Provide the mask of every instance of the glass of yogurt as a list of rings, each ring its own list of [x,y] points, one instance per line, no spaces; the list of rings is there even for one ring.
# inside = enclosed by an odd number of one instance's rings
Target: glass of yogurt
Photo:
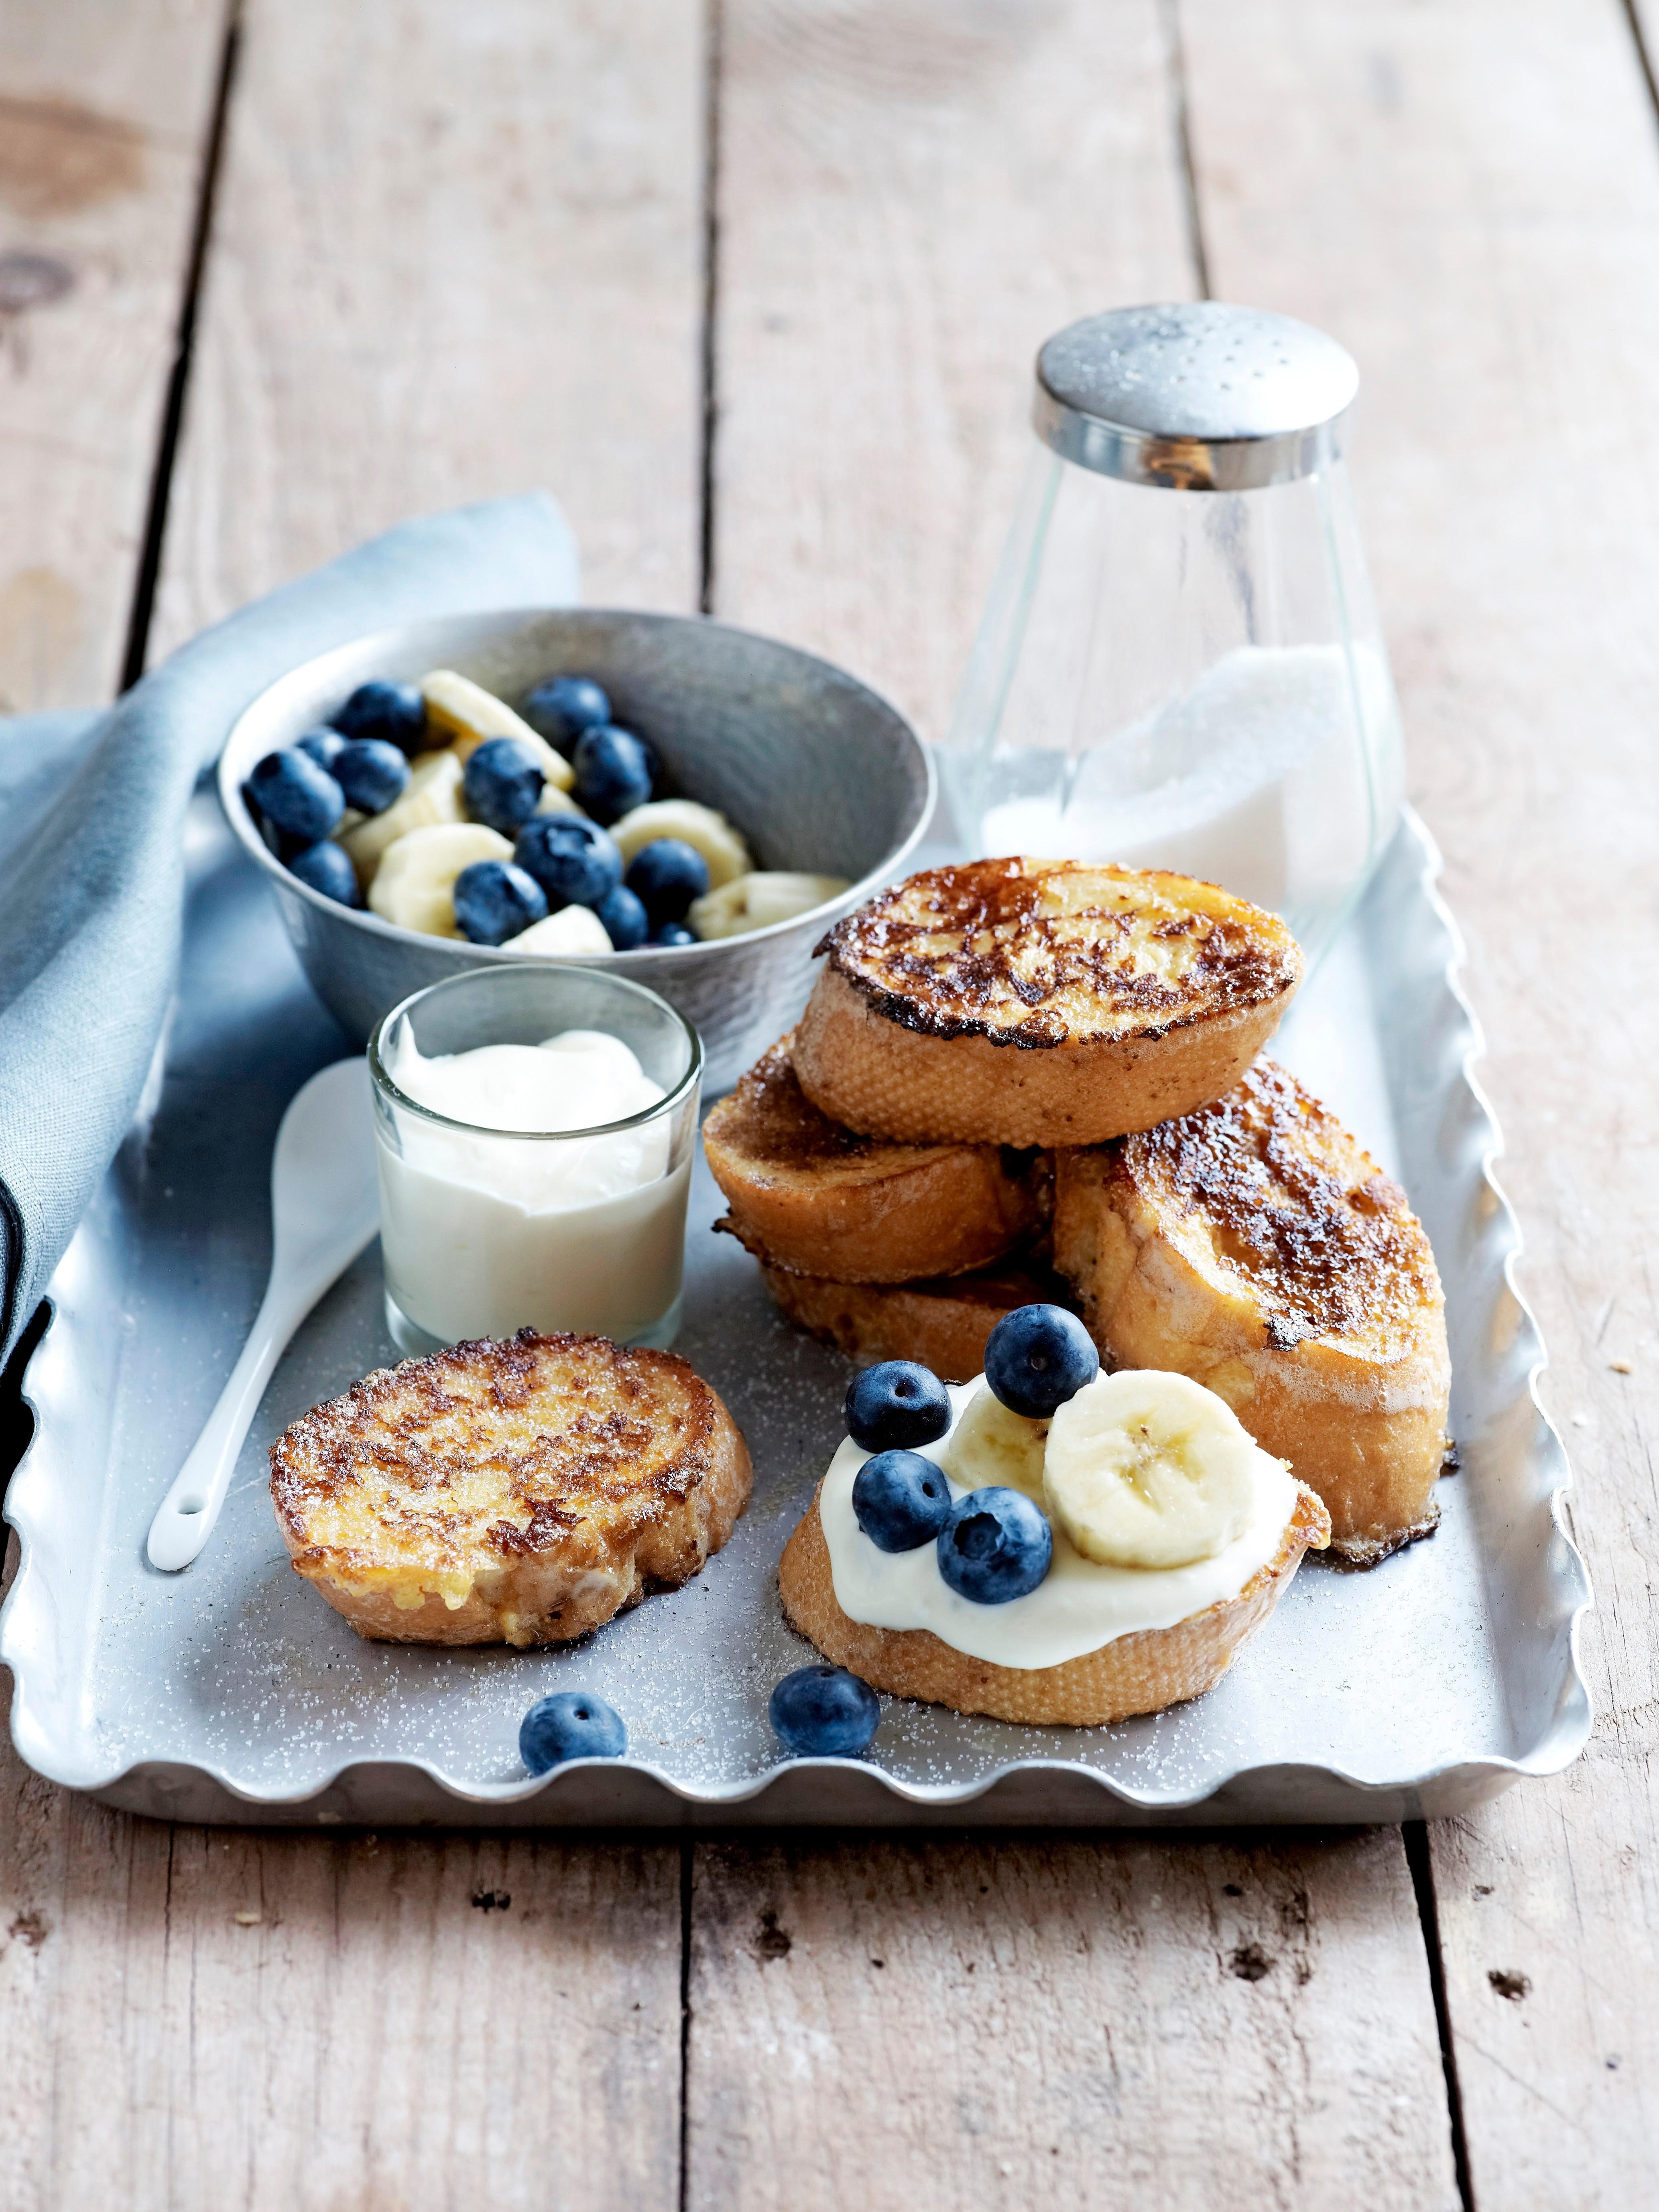
[[[509,1335],[520,1328],[596,1334],[625,1343],[666,1346],[678,1327],[687,1200],[703,1060],[696,1030],[656,993],[608,972],[539,963],[465,972],[412,995],[383,1018],[368,1048],[374,1098],[387,1322],[396,1343],[411,1356],[461,1340]]]

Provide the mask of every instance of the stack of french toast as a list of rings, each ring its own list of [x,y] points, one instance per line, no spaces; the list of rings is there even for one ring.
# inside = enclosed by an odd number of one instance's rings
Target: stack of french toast
[[[1332,1518],[1332,1548],[1350,1564],[1368,1566],[1436,1526],[1434,1486],[1445,1456],[1449,1371],[1441,1287],[1429,1241],[1401,1193],[1320,1102],[1261,1053],[1303,979],[1300,949],[1279,919],[1212,885],[1167,872],[1012,858],[926,870],[838,923],[818,949],[826,960],[800,1021],[708,1115],[704,1143],[735,1233],[761,1264],[769,1291],[789,1317],[859,1360],[912,1359],[954,1381],[978,1373],[988,1332],[1012,1310],[1044,1300],[1079,1311],[1109,1366],[1184,1373],[1227,1401],[1251,1436],[1322,1498]]]

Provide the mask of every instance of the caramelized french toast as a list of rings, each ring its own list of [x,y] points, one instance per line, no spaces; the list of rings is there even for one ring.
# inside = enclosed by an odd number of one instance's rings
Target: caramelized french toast
[[[1404,1199],[1338,1121],[1286,1072],[1264,1059],[1218,1103],[1109,1146],[1056,1155],[1054,1257],[1101,1348],[1118,1366],[1177,1370],[1224,1397],[1261,1448],[1284,1459],[1330,1508],[1333,1549],[1355,1565],[1370,1565],[1436,1526],[1440,1510],[1431,1493],[1445,1454],[1449,1371],[1442,1290],[1428,1238]]]
[[[988,1145],[904,1145],[856,1134],[828,1120],[805,1097],[794,1077],[787,1036],[770,1049],[707,1118],[702,1136],[709,1165],[730,1206],[732,1225],[775,1267],[843,1282],[896,1283],[957,1274],[994,1262],[1036,1231],[1046,1210],[1050,1182],[1043,1157]]]
[[[831,1280],[796,1273],[771,1264],[763,1251],[756,1251],[768,1291],[787,1319],[862,1365],[894,1358],[918,1362],[945,1382],[968,1382],[983,1370],[986,1339],[999,1322],[1020,1306],[1041,1303],[1076,1304],[1067,1286],[1042,1271],[1013,1263],[945,1279],[887,1285]]]
[[[1015,858],[978,861],[920,872],[838,923],[817,949],[828,958],[798,1029],[792,1059],[804,1092],[828,1117],[857,1131],[908,1142],[951,1140],[1041,1146],[1089,1145],[1152,1126],[1218,1097],[1239,1079],[1286,1010],[1303,975],[1299,948],[1277,917],[1199,880],[1162,871]]]
[[[468,1342],[373,1375],[295,1421],[271,1449],[271,1498],[293,1566],[366,1638],[429,1644],[559,1644],[586,1633],[654,1589],[682,1585],[726,1542],[750,1493],[751,1471],[745,1443],[720,1397],[676,1354],[621,1349],[604,1338],[522,1332],[510,1340]]]
[[[1060,1664],[1033,1668],[1010,1667],[963,1653],[927,1629],[896,1630],[854,1621],[839,1603],[817,1496],[785,1546],[780,1566],[780,1589],[786,1618],[833,1663],[843,1666],[880,1691],[1027,1724],[1102,1726],[1198,1697],[1219,1680],[1241,1644],[1265,1623],[1288,1586],[1306,1549],[1322,1547],[1329,1520],[1319,1500],[1304,1486],[1275,1555],[1238,1592],[1170,1626],[1131,1632]]]

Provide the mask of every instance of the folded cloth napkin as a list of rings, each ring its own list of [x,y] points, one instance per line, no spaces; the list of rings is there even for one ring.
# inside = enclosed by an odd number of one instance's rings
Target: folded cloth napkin
[[[183,901],[182,823],[196,780],[211,764],[238,714],[262,689],[298,664],[351,639],[410,618],[514,605],[572,604],[579,594],[575,540],[552,500],[535,495],[471,507],[401,526],[204,632],[100,714],[32,715],[0,722],[0,1324],[3,1359],[33,1311],[132,1118],[161,1035],[176,970]]]

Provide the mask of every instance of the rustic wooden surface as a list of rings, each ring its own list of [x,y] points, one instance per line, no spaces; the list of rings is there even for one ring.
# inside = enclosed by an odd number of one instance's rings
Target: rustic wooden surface
[[[590,597],[715,611],[834,653],[938,732],[1021,465],[1029,354],[1048,328],[1097,304],[1201,289],[1309,314],[1353,345],[1366,371],[1356,485],[1411,737],[1413,793],[1445,846],[1529,1250],[1522,1270],[1555,1359],[1545,1387],[1583,1470],[1576,1512],[1602,1607],[1588,1648],[1601,1719],[1583,1763],[1425,1836],[658,1844],[224,1834],[131,1821],[50,1789],[0,1753],[0,2165],[9,2207],[447,2206],[1634,2205],[1658,2180],[1652,1431],[1656,1322],[1645,1261],[1659,1174],[1642,1106],[1655,1095],[1655,433],[1659,416],[1659,131],[1631,15],[1608,0],[774,0],[242,1],[149,651],[405,512],[542,482],[564,497],[586,545]],[[76,289],[0,319],[0,694],[21,705],[107,691],[144,587],[142,540],[228,21],[207,0],[15,0],[0,16],[0,250],[63,259]]]

